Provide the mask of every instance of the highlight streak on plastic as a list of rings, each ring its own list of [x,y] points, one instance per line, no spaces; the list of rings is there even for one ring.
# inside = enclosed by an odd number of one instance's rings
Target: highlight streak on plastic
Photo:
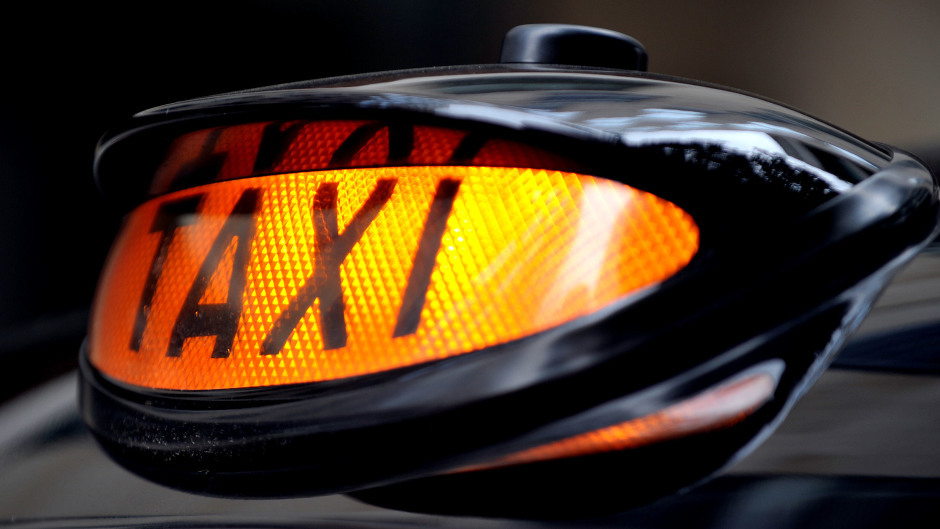
[[[598,310],[642,288],[667,279],[690,262],[698,247],[698,229],[687,213],[667,201],[616,182],[568,172],[500,167],[427,166],[343,169],[227,180],[165,195],[146,202],[130,214],[109,258],[96,299],[89,338],[90,362],[104,374],[120,382],[151,388],[194,390],[253,387],[331,380],[368,374],[459,355],[528,336]],[[250,210],[244,207],[246,193],[258,198]]]
[[[461,469],[460,471],[478,470],[560,459],[630,449],[704,432],[730,427],[744,419],[769,400],[775,389],[775,379],[767,373],[759,373],[728,382],[652,414],[607,427],[566,438],[513,454],[492,462]]]

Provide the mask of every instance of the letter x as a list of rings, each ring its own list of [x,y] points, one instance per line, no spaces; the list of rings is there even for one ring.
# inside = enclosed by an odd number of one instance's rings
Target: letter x
[[[366,201],[355,214],[343,232],[339,234],[337,216],[337,183],[324,183],[318,186],[312,209],[315,233],[316,254],[313,273],[279,316],[262,345],[261,354],[270,355],[279,353],[306,312],[316,299],[320,300],[319,326],[324,349],[333,349],[345,347],[347,339],[344,311],[345,310],[340,273],[341,264],[386,203],[391,198],[397,179],[380,179]]]

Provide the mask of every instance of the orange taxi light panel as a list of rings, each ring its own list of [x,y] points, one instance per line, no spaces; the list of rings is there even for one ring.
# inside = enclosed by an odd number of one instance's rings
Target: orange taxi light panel
[[[691,398],[652,414],[536,447],[504,457],[493,462],[464,469],[460,471],[476,470],[582,456],[599,453],[630,449],[713,430],[730,427],[747,417],[770,399],[776,385],[773,377],[765,372],[746,376],[703,392]]]
[[[668,201],[616,182],[570,172],[502,167],[422,166],[327,170],[228,180],[168,194],[146,202],[129,215],[104,270],[93,312],[89,340],[89,360],[100,372],[117,381],[147,388],[194,390],[256,387],[342,379],[450,357],[529,336],[598,310],[642,288],[664,280],[685,266],[698,250],[698,227],[687,213]]]

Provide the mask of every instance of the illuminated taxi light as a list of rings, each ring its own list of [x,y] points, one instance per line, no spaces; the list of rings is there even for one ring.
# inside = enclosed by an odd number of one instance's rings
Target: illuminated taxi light
[[[688,214],[672,203],[620,183],[567,172],[512,168],[439,166],[342,169],[229,180],[169,194],[144,203],[129,215],[104,271],[94,307],[89,338],[90,361],[98,370],[117,381],[149,388],[192,390],[253,387],[342,379],[442,359],[522,338],[598,310],[631,293],[670,277],[687,264],[698,249],[698,228]]]
[[[723,384],[655,413],[618,424],[560,440],[510,455],[493,462],[460,470],[477,470],[574,457],[630,449],[679,438],[694,434],[730,427],[747,417],[770,399],[775,389],[775,382],[772,376],[765,373],[759,373]]]

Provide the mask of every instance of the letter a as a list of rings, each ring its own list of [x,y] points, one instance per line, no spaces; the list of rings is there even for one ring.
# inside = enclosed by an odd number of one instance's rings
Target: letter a
[[[255,214],[259,206],[262,193],[260,189],[247,189],[242,194],[213,243],[185,300],[172,330],[166,356],[177,357],[181,355],[184,341],[188,338],[200,336],[216,336],[212,358],[227,358],[231,351],[243,306],[242,293],[245,287],[247,268],[255,226]],[[222,303],[200,304],[200,300],[203,296],[215,271],[219,266],[226,251],[234,239],[236,245],[226,300]]]

